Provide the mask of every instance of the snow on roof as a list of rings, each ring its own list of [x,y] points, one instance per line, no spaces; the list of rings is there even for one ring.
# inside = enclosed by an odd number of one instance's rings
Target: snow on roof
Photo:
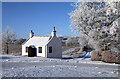
[[[50,37],[40,36],[34,36],[28,40],[24,45],[29,45],[42,46],[46,45],[50,39]]]

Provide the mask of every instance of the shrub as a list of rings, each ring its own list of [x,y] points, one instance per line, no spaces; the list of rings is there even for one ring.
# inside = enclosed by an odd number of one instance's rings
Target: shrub
[[[101,56],[102,52],[101,50],[99,51],[92,51],[91,56],[91,60],[94,61],[100,61],[102,58],[102,54]]]
[[[103,51],[102,55],[102,59],[104,62],[111,63],[119,63],[120,61],[118,59],[118,53],[116,52],[104,51]]]
[[[120,53],[116,52],[106,51],[99,50],[101,51],[92,51],[91,56],[91,60],[94,61],[101,61],[99,60],[109,63],[115,63],[120,64]]]
[[[119,64],[120,64],[120,52],[119,52],[116,59],[116,63]]]
[[[116,57],[116,62],[114,63],[119,64],[120,64],[120,52],[116,52],[117,56]]]

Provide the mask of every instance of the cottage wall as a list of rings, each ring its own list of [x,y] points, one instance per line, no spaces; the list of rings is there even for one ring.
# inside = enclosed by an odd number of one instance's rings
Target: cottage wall
[[[22,45],[22,55],[25,56],[23,55],[28,55],[28,53],[26,51],[26,46]]]
[[[46,57],[46,54],[45,51],[46,53],[45,46],[37,46],[33,45],[36,47],[36,52],[37,56]],[[26,47],[29,47],[31,45],[28,46],[22,45],[22,54],[23,56],[28,55],[28,52],[26,52]],[[39,47],[42,47],[42,53],[39,53]]]
[[[55,37],[57,36],[53,37],[47,45],[47,58],[62,58],[62,47],[61,43],[57,37]],[[49,53],[49,47],[52,47],[52,53]]]
[[[38,46],[37,49],[37,56],[46,57],[46,52],[45,54],[46,51],[45,46]],[[42,47],[42,53],[39,53],[39,47]]]

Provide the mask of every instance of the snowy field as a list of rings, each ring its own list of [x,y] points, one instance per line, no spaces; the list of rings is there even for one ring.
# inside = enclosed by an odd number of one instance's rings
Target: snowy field
[[[2,63],[2,67],[3,73],[0,74],[1,75],[4,77],[118,77],[118,65],[113,63],[113,64],[101,62],[102,61],[90,61],[90,58],[85,58],[87,59],[81,58],[67,58],[59,59],[49,58],[33,57],[18,56],[14,56],[8,55],[10,56],[5,55],[4,56],[0,56],[0,62]]]

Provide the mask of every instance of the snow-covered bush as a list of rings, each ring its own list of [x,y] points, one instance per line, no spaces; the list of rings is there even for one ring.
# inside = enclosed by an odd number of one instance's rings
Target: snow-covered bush
[[[78,46],[79,44],[78,39],[80,38],[76,37],[72,37],[68,38],[68,40],[66,41],[66,45],[69,46]]]

